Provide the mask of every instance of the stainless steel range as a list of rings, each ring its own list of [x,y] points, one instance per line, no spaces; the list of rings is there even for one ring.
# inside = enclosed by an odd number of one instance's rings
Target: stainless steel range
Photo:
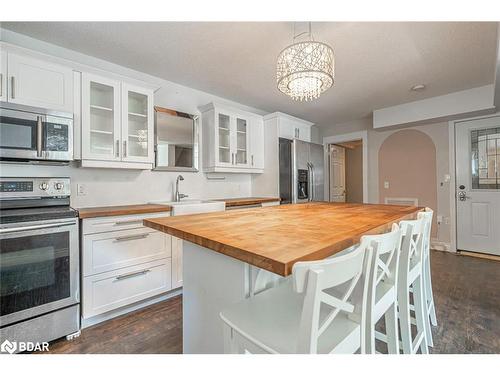
[[[8,178],[0,177],[0,343],[7,339],[12,342],[40,342],[49,341],[78,332],[80,328],[79,313],[79,245],[77,212],[69,207],[70,193],[70,178]]]

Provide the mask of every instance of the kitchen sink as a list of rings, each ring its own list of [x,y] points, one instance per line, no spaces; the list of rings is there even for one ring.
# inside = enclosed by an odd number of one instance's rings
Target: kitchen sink
[[[225,211],[225,202],[221,201],[201,200],[194,200],[184,200],[179,202],[171,201],[150,202],[150,203],[167,205],[172,207],[171,215],[174,216],[203,213],[221,211]]]

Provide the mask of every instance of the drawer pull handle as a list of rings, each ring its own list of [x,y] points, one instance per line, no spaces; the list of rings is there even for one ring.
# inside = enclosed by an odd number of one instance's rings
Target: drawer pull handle
[[[118,237],[115,240],[115,242],[126,241],[130,240],[141,239],[145,238],[149,236],[149,233],[144,233],[146,234],[133,235]]]
[[[147,274],[147,273],[151,271],[148,269],[140,271],[131,273],[120,275],[115,278],[115,280],[120,280],[127,279],[132,277],[139,276]]]
[[[136,224],[142,224],[143,220],[141,219],[139,220],[131,220],[119,221],[115,223],[115,225],[119,225]]]

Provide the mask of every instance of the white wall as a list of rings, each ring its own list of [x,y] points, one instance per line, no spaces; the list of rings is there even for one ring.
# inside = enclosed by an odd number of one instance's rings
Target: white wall
[[[175,178],[180,173],[107,169],[78,168],[75,163],[70,166],[35,166],[0,164],[0,176],[69,176],[72,180],[72,207],[80,207],[144,203],[152,200],[172,200]],[[223,102],[248,111],[261,114],[265,112],[200,91],[123,67],[73,51],[5,30],[0,29],[2,41],[68,60],[68,64],[75,67],[84,64],[96,69],[140,80],[161,87],[155,93],[153,104],[189,113],[198,113],[197,107],[213,101]],[[225,180],[210,181],[204,173],[181,172],[185,179],[181,184],[181,191],[195,198],[211,198],[242,197],[252,195],[251,176],[247,174],[224,174]],[[76,184],[84,184],[87,192],[85,196],[76,196]]]
[[[320,134],[322,138],[328,136],[344,134],[364,130],[368,130],[368,201],[371,203],[379,203],[378,153],[381,145],[389,136],[400,129],[380,130],[373,130],[371,117],[368,117],[344,123],[320,128]],[[449,218],[451,214],[450,209],[450,183],[444,181],[444,175],[450,173],[449,158],[449,143],[448,122],[439,122],[430,124],[408,127],[404,127],[404,129],[415,129],[421,131],[430,136],[434,143],[436,148],[437,178],[437,197],[438,209],[436,214],[442,215]],[[446,243],[450,243],[451,233],[450,225],[443,223],[439,229],[437,240]]]

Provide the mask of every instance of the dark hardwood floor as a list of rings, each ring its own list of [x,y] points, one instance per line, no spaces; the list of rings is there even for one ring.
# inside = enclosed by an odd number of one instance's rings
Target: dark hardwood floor
[[[430,349],[431,353],[500,353],[500,262],[433,251],[431,257],[434,294],[437,311],[438,327],[433,328],[434,348]],[[182,297],[178,296],[171,299],[83,330],[81,336],[73,341],[59,340],[50,345],[50,353],[182,353]]]

